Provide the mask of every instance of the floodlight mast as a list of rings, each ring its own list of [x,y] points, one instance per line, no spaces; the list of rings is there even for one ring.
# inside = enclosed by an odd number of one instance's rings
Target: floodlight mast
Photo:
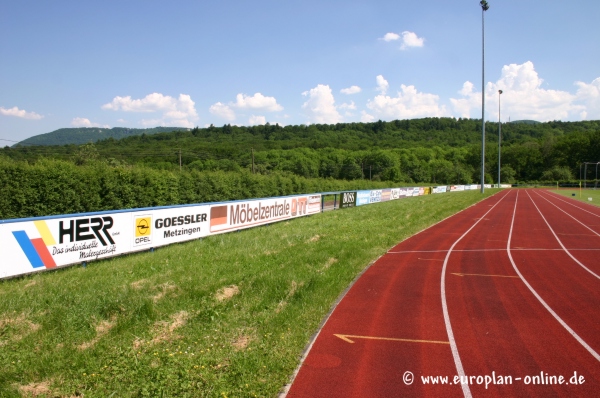
[[[485,11],[489,10],[489,3],[485,0],[481,0],[480,5],[482,9],[482,146],[481,155],[482,159],[481,170],[481,185],[480,192],[484,194],[485,174],[485,42],[484,17]]]
[[[498,90],[499,97],[499,113],[498,118],[499,122],[498,129],[499,127],[498,134],[498,178],[497,180],[498,188],[500,188],[501,174],[501,141],[502,137],[501,132],[501,95],[503,92],[502,90]]]

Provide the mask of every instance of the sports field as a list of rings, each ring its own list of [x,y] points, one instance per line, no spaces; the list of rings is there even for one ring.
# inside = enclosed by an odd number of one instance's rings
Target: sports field
[[[398,244],[372,265],[352,287],[334,310],[309,349],[288,393],[287,397],[496,396],[545,396],[584,397],[597,396],[600,389],[600,239],[600,209],[542,189],[520,189],[501,192]]]

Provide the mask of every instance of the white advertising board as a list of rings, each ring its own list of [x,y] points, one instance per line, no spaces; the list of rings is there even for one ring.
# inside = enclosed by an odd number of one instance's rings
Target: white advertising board
[[[321,212],[321,194],[317,195],[307,195],[270,199],[259,199],[244,201],[231,202],[213,205],[210,208],[210,233],[213,234],[248,228],[255,226],[317,213]]]
[[[321,212],[321,194],[232,202],[212,205],[207,204],[108,212],[80,214],[0,222],[0,279],[114,256],[204,237],[214,233],[220,233]]]

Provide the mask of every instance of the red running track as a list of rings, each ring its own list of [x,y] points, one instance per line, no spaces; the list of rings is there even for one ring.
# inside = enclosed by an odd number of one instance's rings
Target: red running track
[[[503,396],[598,396],[600,391],[600,217],[600,209],[541,190],[508,190],[493,196],[398,244],[369,268],[355,283],[334,310],[312,344],[288,392],[287,397]]]

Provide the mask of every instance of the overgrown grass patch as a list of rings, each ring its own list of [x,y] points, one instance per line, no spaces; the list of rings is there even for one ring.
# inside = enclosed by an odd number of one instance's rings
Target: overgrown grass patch
[[[419,197],[332,212],[166,247],[156,250],[88,264],[87,268],[76,267],[0,282],[0,396],[13,397],[32,395],[36,387],[41,396],[131,397],[275,396],[288,381],[307,343],[334,302],[360,271],[398,242],[480,200],[497,191],[488,189],[484,195],[471,191]]]

